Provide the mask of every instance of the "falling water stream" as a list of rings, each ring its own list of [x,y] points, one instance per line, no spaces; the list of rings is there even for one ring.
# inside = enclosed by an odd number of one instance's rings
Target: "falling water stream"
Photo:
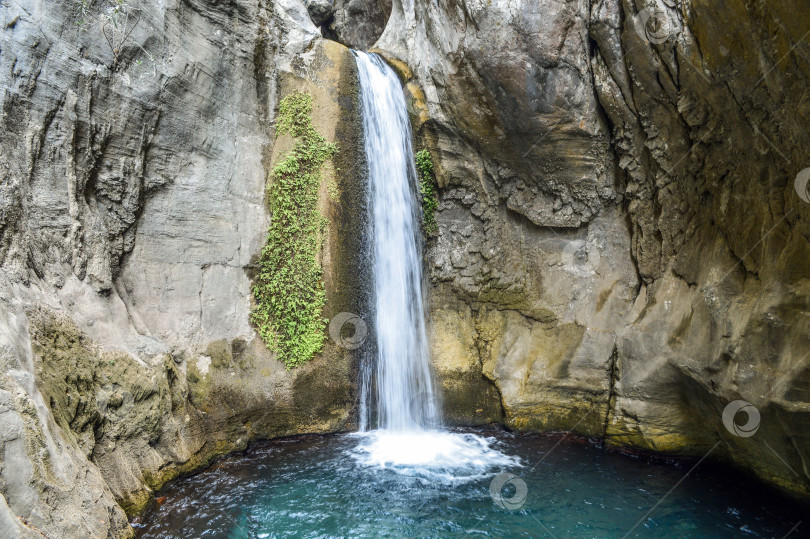
[[[479,477],[493,466],[517,464],[517,459],[504,455],[490,446],[488,439],[471,434],[453,434],[441,428],[441,400],[431,374],[424,309],[419,199],[409,119],[403,90],[394,70],[375,54],[355,52],[358,69],[369,185],[369,201],[373,258],[373,313],[377,352],[374,370],[376,386],[377,429],[369,431],[371,405],[367,402],[371,396],[371,365],[366,365],[362,378],[361,399],[361,441],[356,455],[367,465],[389,467],[409,475],[440,476],[457,479]]]
[[[422,290],[422,264],[416,177],[409,120],[403,92],[396,74],[376,55],[356,51],[361,92],[366,160],[368,165],[370,221],[372,225],[374,333],[377,341],[376,379],[378,424],[381,429],[404,431],[438,425],[440,410],[430,370]],[[365,386],[361,398],[368,401],[370,389]],[[371,422],[364,416],[362,429]],[[366,403],[362,408],[367,411],[372,408]]]

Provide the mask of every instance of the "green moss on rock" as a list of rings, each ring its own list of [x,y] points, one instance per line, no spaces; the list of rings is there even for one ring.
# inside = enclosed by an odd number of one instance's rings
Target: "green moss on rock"
[[[252,289],[257,304],[251,316],[262,339],[270,349],[274,350],[289,369],[302,365],[322,350],[327,320],[321,315],[326,301],[319,254],[322,249],[327,221],[318,210],[318,198],[321,181],[321,170],[326,161],[337,153],[337,145],[328,142],[314,127],[312,119],[312,97],[308,94],[295,92],[284,98],[279,105],[278,134],[289,134],[297,140],[291,151],[273,168],[268,188],[269,202],[272,218],[266,243],[259,261],[260,269]]]

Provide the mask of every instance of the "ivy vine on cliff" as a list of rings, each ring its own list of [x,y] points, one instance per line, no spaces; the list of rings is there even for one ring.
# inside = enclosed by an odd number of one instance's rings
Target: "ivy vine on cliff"
[[[322,350],[327,320],[321,316],[326,299],[322,278],[323,270],[318,259],[322,246],[327,222],[317,208],[322,166],[338,152],[337,145],[326,141],[315,129],[312,119],[312,99],[309,94],[295,92],[280,101],[277,125],[277,135],[288,133],[296,139],[295,145],[271,172],[268,187],[268,202],[272,216],[266,243],[259,262],[260,269],[252,290],[257,304],[252,313],[252,319],[261,337],[270,349],[274,350],[289,369],[302,365]]]
[[[438,231],[438,227],[435,217],[435,213],[438,207],[437,190],[433,161],[429,152],[427,149],[422,149],[415,154],[416,165],[419,175],[423,214],[423,225],[425,233],[429,236],[437,235]]]

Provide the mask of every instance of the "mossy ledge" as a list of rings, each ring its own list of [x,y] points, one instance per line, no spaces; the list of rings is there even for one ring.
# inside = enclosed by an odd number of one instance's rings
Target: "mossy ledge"
[[[288,134],[297,139],[294,146],[272,170],[268,187],[268,203],[271,214],[271,221],[265,246],[261,254],[258,274],[252,287],[256,305],[252,313],[252,319],[262,340],[273,350],[289,369],[302,365],[322,350],[325,337],[324,329],[327,321],[322,315],[326,299],[323,281],[323,270],[318,256],[322,249],[327,222],[318,209],[318,194],[321,181],[321,170],[326,161],[338,153],[337,145],[329,142],[315,129],[312,119],[312,96],[306,93],[294,92],[280,101],[277,125],[277,136]]]
[[[46,310],[31,313],[32,348],[35,353],[37,384],[66,442],[83,454],[101,470],[118,504],[129,517],[142,513],[153,500],[154,492],[170,481],[205,467],[220,456],[246,447],[246,441],[234,442],[227,438],[199,442],[193,433],[201,432],[201,414],[187,404],[188,391],[178,367],[170,357],[157,358],[147,367],[123,352],[104,350],[82,333],[72,321]],[[173,428],[182,424],[189,435],[184,441],[184,454],[173,453],[175,460],[154,466],[166,439],[175,439],[179,433]],[[47,478],[36,478],[47,484]]]

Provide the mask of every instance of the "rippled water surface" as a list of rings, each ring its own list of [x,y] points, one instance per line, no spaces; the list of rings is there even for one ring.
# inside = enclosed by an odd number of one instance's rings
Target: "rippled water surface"
[[[694,463],[665,464],[608,452],[583,441],[538,436],[514,435],[499,431],[455,431],[453,435],[438,433],[436,439],[379,437],[375,433],[288,439],[261,444],[243,455],[224,460],[203,473],[174,483],[161,494],[167,500],[136,526],[140,538],[388,537],[623,537],[627,534],[644,537],[761,537],[808,536],[804,523],[793,529],[807,511],[729,469],[714,469],[707,461],[683,479]],[[513,510],[497,506],[489,490],[494,477],[509,471],[526,482],[525,502],[520,506],[520,483],[511,482],[499,493]]]

